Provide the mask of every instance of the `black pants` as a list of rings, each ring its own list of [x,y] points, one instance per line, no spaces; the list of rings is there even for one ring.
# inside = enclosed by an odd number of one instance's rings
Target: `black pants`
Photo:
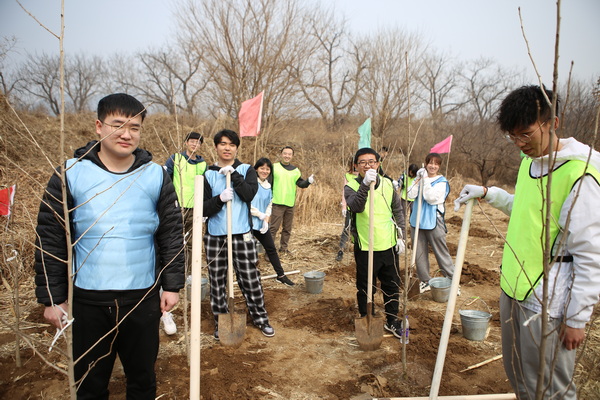
[[[79,380],[88,372],[77,391],[77,400],[109,399],[108,385],[117,353],[123,366],[127,381],[127,399],[152,400],[156,399],[156,378],[154,368],[158,353],[159,343],[160,300],[158,295],[154,295],[139,304],[132,313],[125,318],[122,318],[133,309],[135,305],[112,307],[89,305],[74,301],[73,310],[75,321],[73,325],[73,345],[74,359],[76,360],[85,352],[92,348],[75,366],[75,380]],[[116,325],[119,320],[124,320],[115,331],[94,346],[96,342]]]
[[[278,277],[284,275],[285,273],[280,261],[273,238],[269,230],[264,234],[257,230],[252,230],[254,237],[260,242],[264,249]]]
[[[399,307],[399,293],[400,281],[398,265],[398,256],[393,248],[383,251],[374,251],[373,258],[373,295],[376,291],[376,280],[379,279],[381,289],[383,293],[384,306],[387,320],[391,321],[397,318]],[[360,315],[363,316],[367,314],[367,293],[368,271],[368,251],[360,251],[359,247],[355,244],[354,249],[354,254],[357,266],[356,275],[357,300]]]

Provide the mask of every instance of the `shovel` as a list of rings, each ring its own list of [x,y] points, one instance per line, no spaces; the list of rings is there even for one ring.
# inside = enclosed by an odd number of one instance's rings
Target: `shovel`
[[[219,338],[221,343],[226,346],[232,347],[236,347],[240,346],[245,336],[246,324],[246,318],[245,314],[235,314],[234,309],[233,284],[233,261],[232,238],[232,206],[231,201],[226,203],[227,221],[227,255],[228,263],[227,276],[228,314],[218,314]],[[231,174],[227,172],[226,179],[226,187],[231,188]]]
[[[355,318],[355,333],[360,349],[368,351],[375,350],[379,348],[383,338],[383,318],[380,316],[377,317],[373,316],[373,292],[372,288],[373,284],[373,254],[374,232],[373,220],[374,218],[374,194],[375,182],[371,182],[369,190],[369,238],[368,261],[367,296],[367,313],[366,317]]]

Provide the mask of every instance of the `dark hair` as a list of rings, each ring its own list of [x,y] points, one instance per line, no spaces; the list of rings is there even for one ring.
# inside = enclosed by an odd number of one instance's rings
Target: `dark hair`
[[[204,142],[204,139],[200,133],[195,132],[192,132],[188,133],[185,139],[185,143],[186,142],[191,139],[198,139],[201,144]]]
[[[280,154],[281,152],[282,154],[283,150],[288,149],[292,150],[293,155],[295,153],[294,149],[290,146],[285,146],[281,149]]]
[[[379,162],[380,160],[380,156],[375,150],[371,148],[365,147],[366,148],[362,148],[357,151],[354,157],[354,164],[357,164],[358,160],[359,157],[365,154],[371,154],[375,156],[377,161]]]
[[[124,93],[118,93],[114,94],[111,94],[101,99],[98,104],[97,112],[98,120],[104,121],[107,116],[112,115],[121,115],[130,118],[140,115],[143,121],[146,115],[146,110],[142,103],[132,96]]]
[[[272,163],[269,158],[263,157],[256,161],[256,162],[253,168],[256,170],[258,170],[258,168],[265,165],[269,167],[271,170],[271,174],[273,169]]]
[[[546,88],[534,85],[523,86],[511,92],[501,103],[497,119],[500,129],[505,132],[511,132],[517,129],[528,127],[537,121],[546,122],[551,116],[551,108],[544,96],[544,91],[551,101],[553,95],[552,91]],[[555,115],[558,115],[559,105],[559,99],[557,98]]]
[[[411,177],[415,177],[418,170],[419,169],[417,165],[415,164],[410,164],[408,170],[408,175]]]
[[[214,140],[214,145],[216,146],[220,143],[223,136],[227,137],[231,142],[233,144],[237,147],[239,147],[240,143],[240,139],[237,133],[231,130],[225,129],[224,129],[220,131],[214,136],[213,142]]]
[[[426,165],[430,163],[432,160],[436,159],[441,166],[442,162],[442,158],[440,154],[436,153],[430,153],[426,156],[425,163]]]

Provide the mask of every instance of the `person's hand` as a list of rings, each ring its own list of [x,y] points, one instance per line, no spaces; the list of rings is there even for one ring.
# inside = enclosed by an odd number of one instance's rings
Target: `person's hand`
[[[261,221],[265,220],[266,216],[266,214],[261,212],[260,211],[258,217]]]
[[[161,312],[170,311],[172,310],[179,300],[179,293],[175,292],[163,291],[160,302]]]
[[[397,241],[395,248],[397,254],[402,254],[405,250],[405,244],[403,239],[398,238]]]
[[[268,230],[269,226],[269,223],[267,221],[263,221],[262,228],[261,226],[260,232],[261,234],[265,234]]]
[[[416,178],[422,179],[428,175],[426,170],[425,168],[421,168],[417,171],[416,176]]]
[[[308,182],[311,184],[313,184],[315,180],[314,176],[312,173],[308,178]]]
[[[219,170],[220,175],[221,174],[226,175],[229,173],[232,173],[236,170],[230,165],[227,166],[223,167]]]
[[[376,182],[377,176],[377,171],[374,169],[370,169],[365,172],[365,175],[363,179],[363,183],[368,186],[373,182]]]
[[[461,192],[459,196],[454,202],[455,206],[453,211],[459,211],[461,204],[465,203],[469,200],[475,198],[479,198],[484,197],[487,191],[485,187],[476,185],[465,185]]]
[[[394,180],[392,180],[393,185],[394,189],[394,190],[398,190],[399,186],[399,185],[398,181]]]
[[[231,201],[233,198],[233,196],[234,192],[232,188],[226,188],[219,196],[221,201],[224,203]]]
[[[342,210],[342,214],[344,218],[347,216],[347,208],[343,208]]]
[[[584,342],[585,338],[585,328],[573,328],[562,324],[560,336],[564,345],[567,350],[574,350],[578,348]]]
[[[55,305],[47,307],[45,307],[44,314],[44,318],[50,323],[58,329],[62,329],[63,326],[67,324],[67,312],[68,308],[66,302],[59,305]]]

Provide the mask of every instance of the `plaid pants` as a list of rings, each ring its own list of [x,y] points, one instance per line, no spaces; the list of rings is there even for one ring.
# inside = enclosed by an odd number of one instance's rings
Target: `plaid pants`
[[[260,279],[260,274],[256,266],[258,260],[256,242],[251,232],[244,234],[232,235],[233,267],[238,284],[245,298],[249,313],[255,325],[268,323],[268,317],[264,301],[264,295]],[[210,285],[210,295],[211,309],[216,319],[219,314],[228,313],[227,296],[227,270],[228,266],[227,251],[227,236],[213,236],[206,233],[204,240],[208,265]]]

